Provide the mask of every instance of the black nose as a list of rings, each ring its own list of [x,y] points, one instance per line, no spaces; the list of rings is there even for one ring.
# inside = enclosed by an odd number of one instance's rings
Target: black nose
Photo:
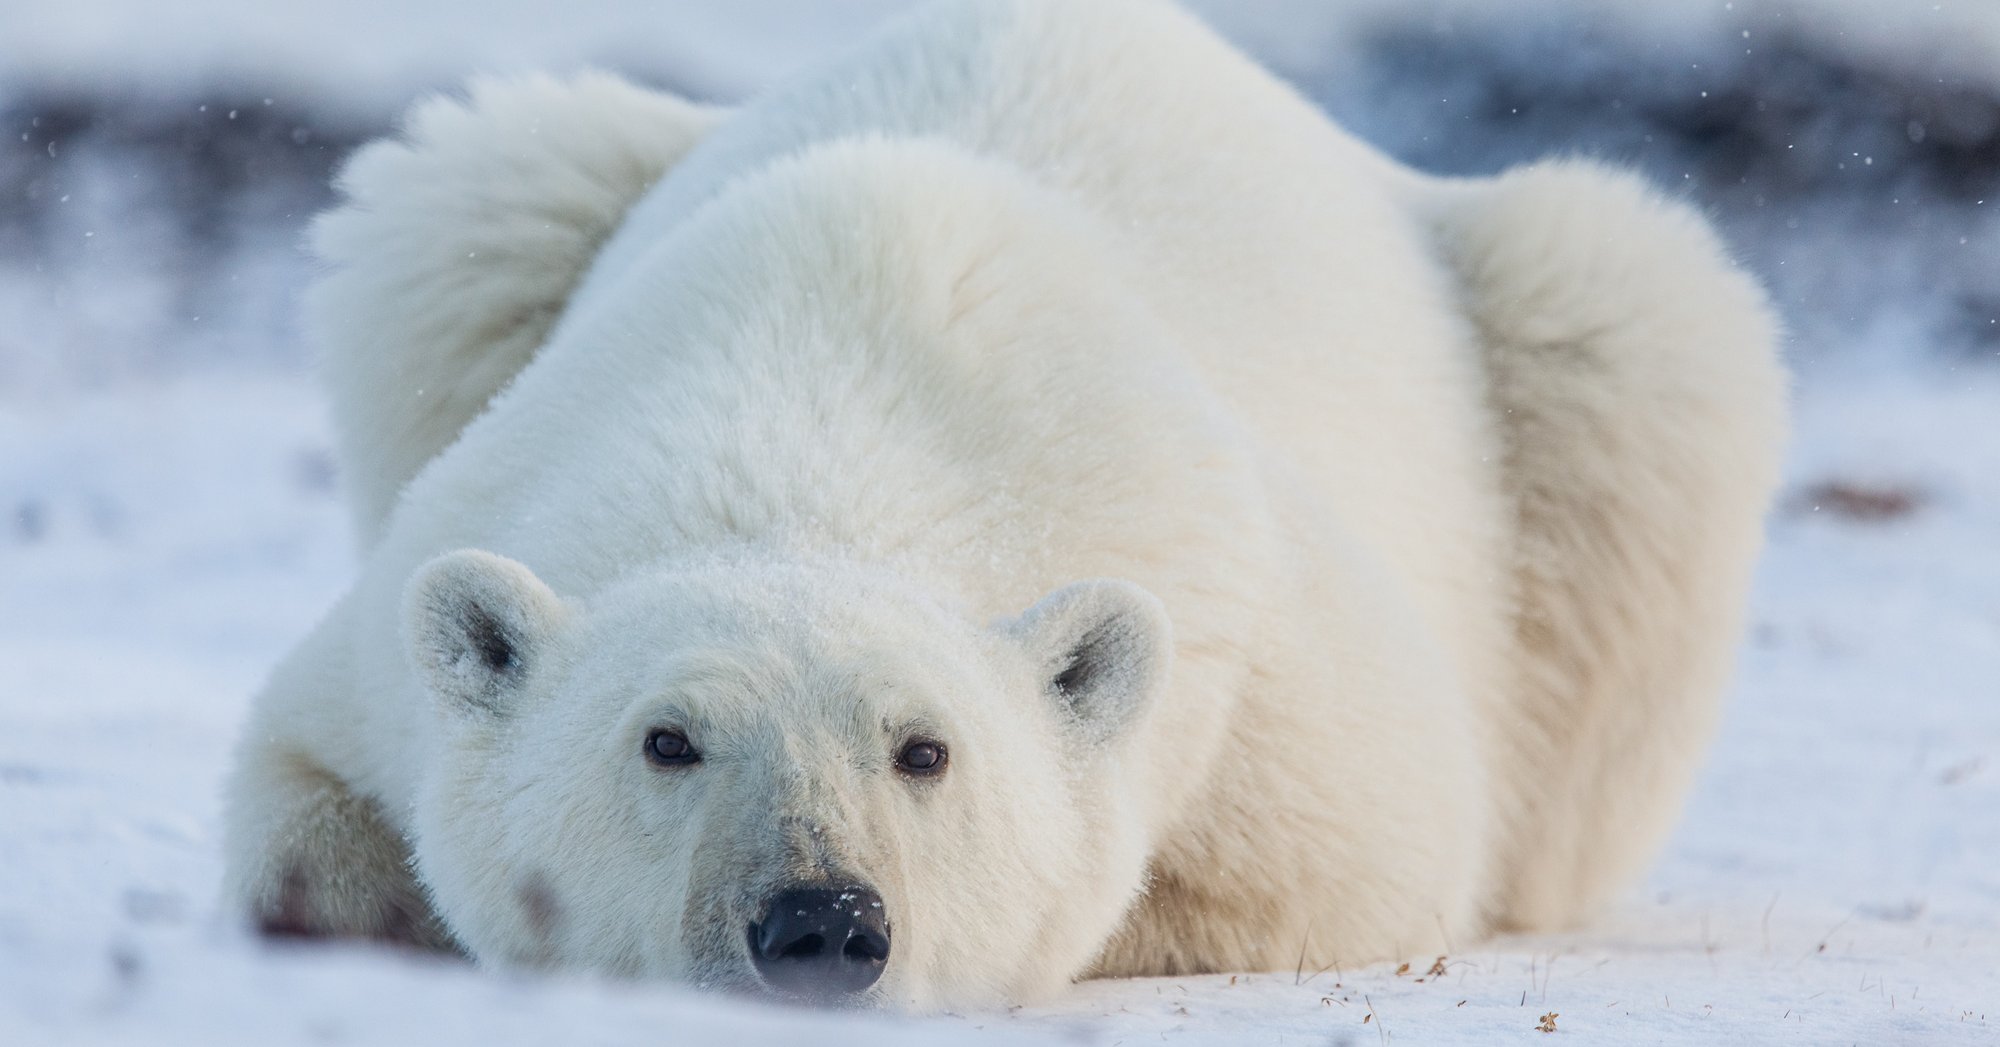
[[[762,920],[749,926],[749,948],[756,969],[770,987],[782,993],[821,1002],[835,1002],[865,990],[879,979],[890,953],[890,930],[880,895],[865,886],[856,885],[839,888],[795,888],[782,891],[770,900]]]

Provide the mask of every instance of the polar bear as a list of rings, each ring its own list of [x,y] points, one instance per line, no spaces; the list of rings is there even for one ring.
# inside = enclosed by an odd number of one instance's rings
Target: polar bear
[[[1784,383],[1767,303],[1694,213],[1613,170],[1566,160],[1465,181],[1425,177],[1377,155],[1171,5],[1143,0],[948,0],[897,20],[846,60],[729,111],[696,106],[601,75],[491,83],[415,110],[402,141],[369,146],[344,171],[345,202],[315,226],[327,274],[307,303],[325,361],[363,555],[359,578],[256,698],[228,795],[228,896],[267,931],[412,941],[498,965],[579,968],[820,1001],[923,1010],[1035,999],[1079,978],[1363,963],[1586,919],[1642,866],[1676,813],[1724,687],[1784,432]]]

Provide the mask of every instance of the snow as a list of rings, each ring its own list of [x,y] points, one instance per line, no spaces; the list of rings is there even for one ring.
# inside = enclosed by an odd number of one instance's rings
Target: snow
[[[1687,820],[1643,889],[1610,918],[1580,936],[1461,944],[1442,978],[1419,980],[1432,958],[1414,957],[1413,968],[1087,984],[1057,1003],[1007,1016],[968,1016],[931,1027],[859,1017],[815,1032],[878,1043],[1003,1030],[1009,1043],[1031,1034],[1218,1044],[1375,1036],[1362,1017],[1405,1042],[1484,1043],[1527,1032],[1551,1010],[1561,1031],[1661,1042],[1983,1041],[2000,1014],[2000,732],[2000,548],[1989,539],[2000,525],[2000,375],[1897,381],[1839,376],[1801,389],[1798,448],[1759,583],[1738,691]],[[0,411],[0,478],[11,529],[0,545],[0,930],[0,1042],[255,1042],[433,1037],[441,1041],[536,1042],[555,1024],[593,1042],[644,1042],[660,1031],[789,1039],[805,1028],[801,1016],[654,987],[500,979],[441,962],[354,950],[277,950],[246,939],[216,914],[218,793],[232,735],[262,671],[342,587],[350,569],[344,518],[327,480],[325,412],[301,377],[208,375],[6,404]],[[1915,493],[1909,516],[1870,522],[1812,506],[1811,491],[1830,482]]]
[[[1996,203],[1931,182],[1921,143],[1885,146],[1866,180],[1845,171],[1784,196],[1785,177],[1731,183],[1680,147],[1623,151],[1618,127],[1562,138],[1566,110],[1536,124],[1478,123],[1417,97],[1461,70],[1380,55],[1357,27],[1394,23],[1392,4],[1207,3],[1202,10],[1400,156],[1473,170],[1574,142],[1631,157],[1663,182],[1685,169],[1736,245],[1774,284],[1796,332],[1797,432],[1728,712],[1683,824],[1643,883],[1602,921],[1574,935],[1458,943],[1436,977],[1430,955],[1363,970],[1278,972],[1084,984],[1059,1000],[1012,1012],[924,1019],[810,1014],[657,986],[496,976],[450,962],[359,948],[278,948],[249,939],[217,910],[219,791],[236,729],[261,675],[344,586],[354,570],[323,404],[289,335],[291,297],[307,271],[291,248],[325,163],[412,92],[474,68],[603,61],[735,95],[843,43],[898,2],[572,5],[558,24],[527,3],[463,9],[373,2],[310,12],[232,0],[8,6],[0,14],[0,96],[95,91],[126,108],[106,130],[62,138],[62,177],[0,152],[0,1043],[562,1042],[925,1043],[1531,1043],[1546,1013],[1562,1037],[1647,1043],[1992,1043],[2000,1020],[2000,405]],[[1897,19],[1881,3],[1613,5],[1575,0],[1537,9],[1588,22],[1607,50],[1550,71],[1546,83],[1693,60],[1729,70],[1737,17],[1762,28],[1793,17],[1836,52],[1916,83],[2000,69],[2000,7],[1928,3]],[[257,110],[197,118],[310,142],[245,162],[297,164],[226,198],[207,233],[188,226],[209,197],[177,185],[142,131],[168,105],[146,93]],[[1546,57],[1504,37],[1478,63],[1531,65]],[[365,47],[365,13],[405,28]],[[1821,136],[1869,124],[1830,109]],[[8,135],[48,132],[8,108]],[[1431,13],[1472,19],[1482,5],[1460,0]],[[2000,170],[1973,168],[1971,188],[2000,187]]]

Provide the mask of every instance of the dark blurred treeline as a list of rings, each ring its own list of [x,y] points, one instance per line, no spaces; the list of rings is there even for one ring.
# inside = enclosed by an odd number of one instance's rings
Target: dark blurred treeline
[[[1340,121],[1410,164],[1440,173],[1478,174],[1550,154],[1579,154],[1637,166],[1664,187],[1692,198],[1717,217],[1733,247],[1768,279],[1794,332],[1793,357],[1804,368],[1826,353],[1910,353],[1929,360],[2000,360],[2000,93],[1990,84],[1830,50],[1801,37],[1655,42],[1552,16],[1536,21],[1431,20],[1383,29],[1356,49],[1362,60],[1335,68],[1281,70]],[[331,200],[329,181],[341,158],[362,142],[391,129],[395,113],[357,111],[348,100],[301,98],[242,84],[198,95],[149,93],[136,83],[83,91],[0,84],[0,272],[40,281],[39,308],[61,311],[126,273],[144,272],[168,289],[136,306],[158,311],[159,339],[127,350],[168,369],[208,352],[296,364],[299,352],[286,327],[290,296],[310,273],[297,246],[305,220]],[[201,317],[238,327],[232,338],[189,338],[184,329]],[[1856,335],[1873,325],[1905,337],[1891,345]],[[253,293],[278,299],[251,309],[240,298]]]

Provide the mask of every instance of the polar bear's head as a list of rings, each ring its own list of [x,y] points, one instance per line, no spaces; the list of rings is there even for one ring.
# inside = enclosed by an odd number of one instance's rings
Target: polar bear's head
[[[1147,847],[1119,772],[1131,738],[1166,679],[1171,646],[1163,607],[1141,588],[1121,581],[1083,581],[1058,589],[1014,619],[978,624],[924,591],[856,565],[736,563],[642,573],[584,601],[563,600],[520,563],[471,549],[432,560],[409,584],[404,629],[418,673],[442,710],[444,765],[426,770],[416,815],[416,862],[442,916],[474,955],[491,962],[579,966],[820,1000],[921,1008],[973,1005],[1046,993],[1089,962],[1140,887]]]

